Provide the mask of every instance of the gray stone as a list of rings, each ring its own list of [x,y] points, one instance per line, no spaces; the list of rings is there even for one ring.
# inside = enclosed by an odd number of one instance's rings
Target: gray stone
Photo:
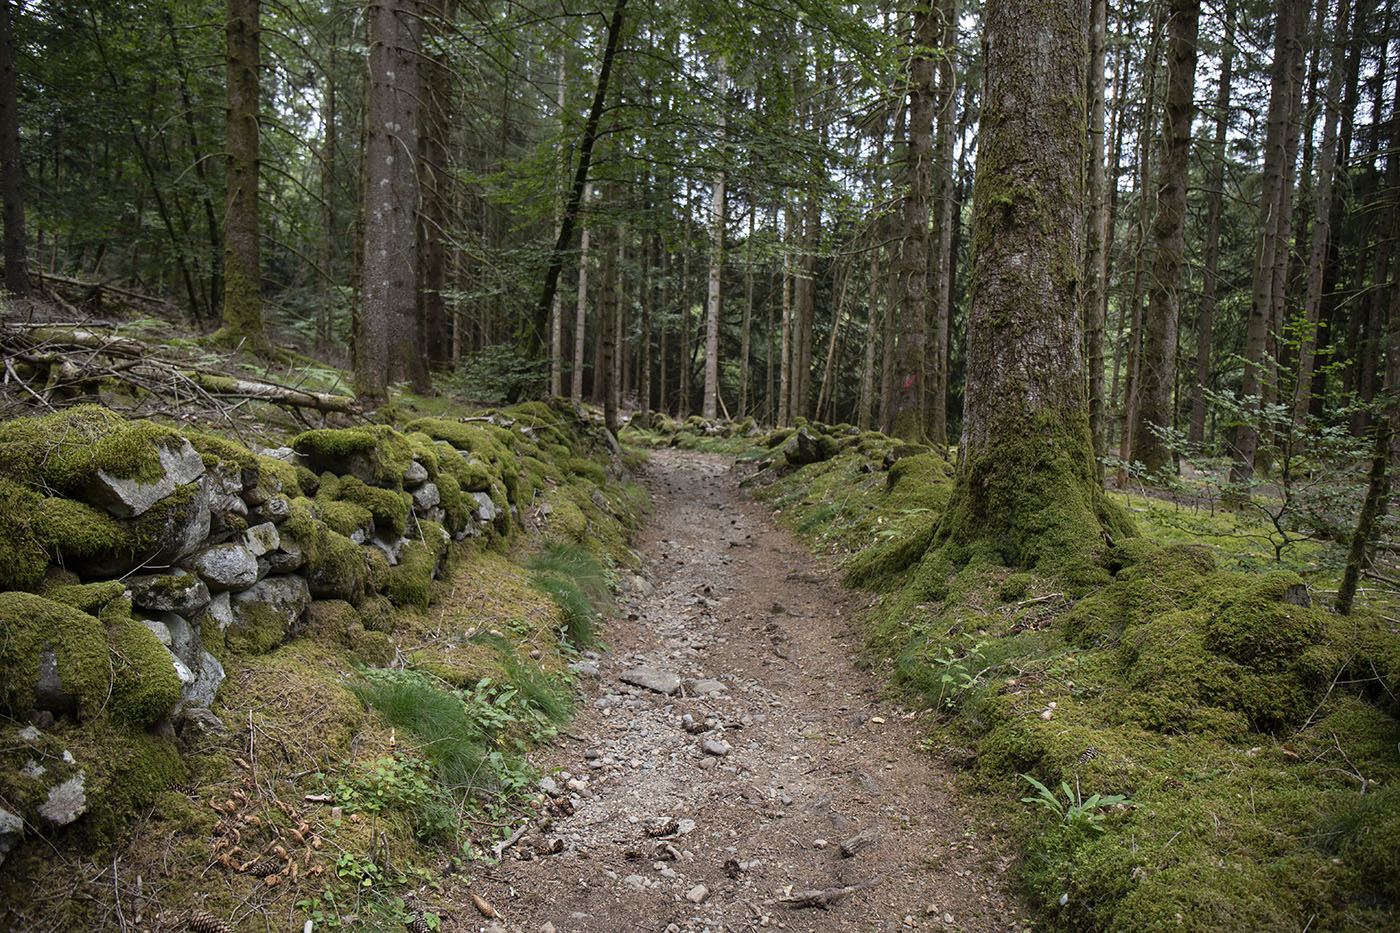
[[[155,444],[156,452],[162,471],[161,479],[149,483],[114,476],[99,468],[89,482],[87,490],[89,500],[104,507],[113,515],[123,518],[140,516],[182,486],[199,479],[205,472],[203,461],[199,454],[185,438],[166,438]]]
[[[226,631],[235,621],[231,605],[231,594],[225,592],[214,595],[206,609],[208,613],[217,623],[221,632]]]
[[[268,521],[279,524],[292,515],[290,501],[284,496],[273,496],[266,501],[259,510],[256,517],[261,520]]]
[[[275,524],[269,521],[247,528],[242,537],[242,544],[256,557],[263,557],[278,550],[281,545],[281,538]]]
[[[388,539],[376,534],[367,542],[383,554],[391,566],[395,566],[400,563],[403,547],[409,540],[405,535],[395,539]]]
[[[213,546],[199,553],[190,560],[190,566],[205,582],[212,592],[232,591],[236,592],[246,590],[258,581],[258,567],[256,556],[244,545],[236,543],[227,543]]]
[[[707,739],[702,742],[701,748],[704,753],[710,755],[717,757],[723,757],[729,754],[732,748],[728,742],[721,739]]]
[[[17,737],[27,743],[35,743],[39,741],[42,736],[40,729],[31,724],[17,731]]]
[[[184,686],[178,709],[187,710],[195,708],[206,709],[212,705],[220,686],[225,679],[225,672],[220,662],[209,652],[201,652],[201,658],[193,680]]]
[[[297,542],[287,537],[282,537],[278,549],[266,556],[269,573],[276,574],[285,574],[294,572],[302,567],[305,562],[305,555],[303,550]]]
[[[620,675],[620,679],[626,683],[667,695],[673,694],[679,690],[682,682],[680,675],[674,672],[657,670],[646,666],[640,666],[629,670]]]
[[[829,459],[834,451],[830,444],[823,444],[821,436],[813,433],[805,426],[798,429],[783,445],[781,450],[790,464],[801,465],[813,463]]]
[[[404,472],[402,477],[402,481],[405,488],[409,488],[423,484],[429,479],[429,474],[426,468],[415,459]]]
[[[703,902],[707,897],[709,893],[707,887],[703,884],[698,884],[686,892],[685,897],[687,901],[697,905]]]
[[[494,521],[498,514],[498,510],[488,494],[484,492],[472,492],[472,497],[477,503],[477,507],[474,511],[475,517],[480,521],[488,523]]]
[[[210,599],[210,590],[198,576],[183,569],[174,569],[170,573],[135,576],[128,579],[127,583],[133,606],[156,612],[172,612],[184,615],[193,614],[206,606]]]
[[[20,817],[6,809],[0,807],[0,865],[2,865],[7,854],[22,837],[24,830],[24,823]]]
[[[699,696],[707,696],[721,693],[727,689],[726,685],[718,680],[710,679],[701,679],[693,682],[690,686],[691,692]]]
[[[226,734],[228,730],[222,719],[208,709],[200,707],[184,709],[180,716],[179,732],[186,737],[197,736],[213,736]]]
[[[410,491],[415,509],[421,512],[437,506],[441,501],[439,489],[435,483],[425,482]]]
[[[65,691],[58,669],[56,654],[51,647],[46,646],[39,651],[38,678],[35,687],[35,707],[57,714],[76,710],[76,699]]]
[[[600,676],[600,671],[598,666],[591,662],[581,661],[570,663],[569,668],[572,672],[581,676],[596,678]]]
[[[69,825],[85,812],[87,807],[85,792],[85,772],[79,771],[76,775],[50,789],[47,798],[37,809],[39,816],[56,826]]]
[[[292,574],[266,578],[247,590],[233,594],[231,598],[231,608],[235,626],[241,626],[252,621],[251,614],[261,609],[270,609],[286,620],[283,629],[284,634],[295,630],[311,601],[309,585],[304,577]]]

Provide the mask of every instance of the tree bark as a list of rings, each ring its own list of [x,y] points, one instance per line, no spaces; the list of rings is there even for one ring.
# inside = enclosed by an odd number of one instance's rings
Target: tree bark
[[[537,349],[543,349],[543,337],[546,322],[561,271],[564,257],[572,238],[585,188],[612,69],[622,33],[626,0],[615,0],[606,36],[604,52],[599,71],[593,100],[580,143],[579,158],[570,195],[564,210],[562,223],[547,266],[541,296],[536,308],[533,336]]]
[[[1304,430],[1310,405],[1310,394],[1324,281],[1324,266],[1329,250],[1339,114],[1339,101],[1344,72],[1343,46],[1349,29],[1350,0],[1339,0],[1335,25],[1335,35],[1331,50],[1327,85],[1324,95],[1324,120],[1317,167],[1317,193],[1308,256],[1307,291],[1305,299],[1303,329],[1300,342],[1293,405],[1293,422],[1296,430]]]
[[[22,297],[28,294],[27,251],[22,185],[23,175],[19,129],[10,0],[0,0],[0,178],[0,197],[3,201],[3,251],[5,266],[4,287],[13,296]]]
[[[985,9],[985,81],[972,226],[973,258],[963,445],[954,492],[934,540],[949,573],[970,560],[984,559],[1033,569],[1080,589],[1108,579],[1095,563],[1109,524],[1117,534],[1132,532],[1108,505],[1095,478],[1089,425],[1080,295],[1083,265],[1083,171],[1086,154],[1088,0],[1047,5],[1017,0],[988,0]]]
[[[752,337],[751,331],[754,306],[754,260],[753,256],[754,232],[757,208],[751,204],[749,214],[748,233],[745,250],[745,302],[741,327],[741,342],[739,368],[739,396],[734,416],[741,421],[748,415],[751,390],[751,367]]]
[[[261,302],[259,203],[260,0],[228,0],[226,27],[226,82],[227,104],[226,137],[226,178],[224,292],[221,340],[261,353],[269,348],[263,329]]]
[[[1104,398],[1104,350],[1106,274],[1105,241],[1107,221],[1107,167],[1105,163],[1105,62],[1107,11],[1107,0],[1091,0],[1089,83],[1089,140],[1088,209],[1086,237],[1086,280],[1084,313],[1086,337],[1085,349],[1088,372],[1090,430],[1094,445],[1096,478],[1103,483],[1103,458],[1107,455]]]
[[[1172,463],[1171,452],[1161,433],[1174,427],[1174,396],[1181,293],[1185,268],[1185,217],[1196,63],[1200,0],[1169,0],[1166,119],[1162,136],[1156,213],[1152,224],[1155,250],[1139,382],[1132,459],[1153,474]]]
[[[902,212],[901,251],[901,289],[895,355],[895,378],[892,435],[912,443],[925,440],[924,387],[925,373],[926,307],[928,296],[928,262],[927,258],[936,65],[932,55],[940,36],[939,20],[931,0],[926,0],[915,9],[908,89],[909,110],[905,166],[906,188]]]
[[[932,225],[929,243],[929,265],[931,276],[928,291],[929,319],[925,360],[925,415],[929,440],[939,450],[947,449],[947,409],[951,299],[954,133],[957,123],[956,73],[952,57],[957,47],[958,17],[957,0],[939,0],[938,17],[941,33],[937,72],[938,81],[935,105],[936,130],[931,157],[931,181]]]
[[[415,160],[417,154],[421,92],[419,76],[421,17],[418,0],[381,0],[369,8],[369,64],[365,106],[363,291],[355,342],[357,390],[369,399],[385,399],[390,381],[408,375],[416,385],[426,381],[416,323],[417,269],[416,205],[418,194]]]
[[[453,76],[446,50],[439,44],[445,42],[456,13],[457,0],[426,0],[424,10],[425,21],[435,48],[424,59],[422,124],[419,139],[419,172],[421,211],[417,227],[420,266],[419,285],[419,339],[426,359],[439,364],[447,362],[448,350],[445,293],[447,286],[446,229],[449,225],[451,176],[448,168],[449,116]]]
[[[1300,53],[1302,21],[1307,15],[1307,0],[1275,0],[1275,44],[1265,145],[1264,169],[1261,182],[1259,230],[1251,291],[1251,304],[1246,333],[1241,395],[1250,413],[1239,427],[1234,445],[1231,479],[1237,483],[1247,483],[1253,476],[1259,437],[1259,401],[1262,394],[1265,350],[1274,307],[1274,269],[1282,221],[1288,133],[1292,107],[1291,75],[1293,57]]]
[[[1224,41],[1221,53],[1220,75],[1215,102],[1215,130],[1211,152],[1210,182],[1203,261],[1203,282],[1196,327],[1196,361],[1188,441],[1195,446],[1204,442],[1206,396],[1211,380],[1211,352],[1218,285],[1221,227],[1224,197],[1224,175],[1227,137],[1231,107],[1235,35],[1235,0],[1228,0],[1225,10]]]
[[[792,366],[792,311],[793,301],[791,248],[797,241],[793,226],[795,213],[789,204],[785,209],[784,237],[788,246],[783,252],[782,312],[781,361],[779,398],[777,419],[779,426],[790,424],[792,419],[791,400]]]
[[[707,284],[704,392],[702,403],[702,417],[713,420],[717,417],[717,400],[719,389],[719,332],[721,305],[721,290],[724,250],[725,216],[725,173],[722,167],[717,170],[712,186],[710,211],[711,229],[710,257]],[[727,92],[727,78],[724,62],[721,58],[717,68],[718,93],[722,102]],[[722,103],[718,120],[719,143],[718,154],[723,159],[724,139],[727,117]]]
[[[581,217],[579,223],[581,227],[578,277],[574,327],[573,362],[571,377],[571,398],[582,402],[583,396],[584,350],[586,342],[586,329],[588,286],[588,267],[590,248],[590,231],[586,219]],[[584,194],[581,200],[585,207],[592,198],[592,184],[586,184]]]

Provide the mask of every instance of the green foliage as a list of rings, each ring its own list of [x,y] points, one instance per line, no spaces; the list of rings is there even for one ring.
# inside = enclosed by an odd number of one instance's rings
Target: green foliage
[[[1037,792],[1035,796],[1020,798],[1023,803],[1033,804],[1050,813],[1059,821],[1072,825],[1083,825],[1096,832],[1104,832],[1106,828],[1102,824],[1112,810],[1133,805],[1126,796],[1119,794],[1100,795],[1096,793],[1085,798],[1077,787],[1072,789],[1067,782],[1061,782],[1060,787],[1064,800],[1031,775],[1024,774],[1017,775],[1028,782]]]
[[[454,371],[445,377],[444,384],[454,394],[482,405],[495,405],[511,403],[543,394],[548,378],[548,362],[525,354],[520,348],[508,343],[502,343],[466,354]]]
[[[577,648],[591,647],[596,643],[594,620],[609,598],[609,579],[595,557],[581,545],[562,543],[549,543],[527,561],[526,566],[531,572],[530,582],[534,588],[549,596],[558,604],[564,619],[563,629],[570,642]]]

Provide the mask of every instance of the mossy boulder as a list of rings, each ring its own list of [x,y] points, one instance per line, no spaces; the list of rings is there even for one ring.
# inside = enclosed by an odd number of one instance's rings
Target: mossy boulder
[[[100,713],[112,685],[110,661],[106,633],[99,619],[71,607],[30,593],[8,592],[0,594],[0,703],[8,714],[20,719],[39,709],[59,714],[74,714],[86,720]]]
[[[311,468],[320,471],[328,470],[338,475],[352,475],[367,484],[385,488],[396,488],[402,485],[403,476],[413,462],[414,444],[402,434],[388,426],[365,426],[345,429],[317,429],[298,435],[292,443],[293,449],[308,458]]]
[[[288,635],[298,630],[303,616],[312,601],[310,588],[306,579],[297,575],[283,575],[266,578],[247,590],[233,594],[231,601],[233,623],[225,634],[226,643],[231,650],[255,654],[263,654],[280,645]]]
[[[332,530],[315,516],[312,500],[298,499],[291,502],[291,514],[279,528],[283,548],[294,546],[302,558],[302,569],[315,599],[342,599],[357,604],[366,593],[368,572],[359,547],[351,539]]]
[[[399,564],[390,569],[384,589],[385,594],[396,606],[417,608],[425,611],[430,604],[431,584],[438,572],[450,538],[441,526],[426,521],[421,523],[423,536],[422,540],[411,540],[404,545]]]
[[[358,506],[368,511],[372,517],[376,531],[382,536],[388,538],[399,538],[404,532],[412,501],[407,494],[400,491],[369,486],[354,476],[344,477],[339,490],[338,499]]]

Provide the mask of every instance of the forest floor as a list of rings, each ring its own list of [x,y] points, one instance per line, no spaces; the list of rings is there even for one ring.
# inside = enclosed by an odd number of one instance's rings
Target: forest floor
[[[779,929],[798,931],[1021,930],[1026,914],[1005,883],[1011,847],[972,822],[957,796],[951,767],[921,749],[920,722],[889,697],[881,676],[858,665],[857,599],[837,585],[826,566],[773,522],[770,510],[743,495],[729,457],[664,449],[655,452],[643,478],[653,497],[656,512],[636,545],[645,562],[618,617],[602,630],[609,650],[585,667],[587,704],[558,743],[537,758],[557,815],[520,835],[497,866],[474,869],[470,890],[447,888],[460,929],[597,933]],[[628,683],[640,667],[681,684],[672,694]],[[487,920],[470,895],[480,897],[499,916]]]

